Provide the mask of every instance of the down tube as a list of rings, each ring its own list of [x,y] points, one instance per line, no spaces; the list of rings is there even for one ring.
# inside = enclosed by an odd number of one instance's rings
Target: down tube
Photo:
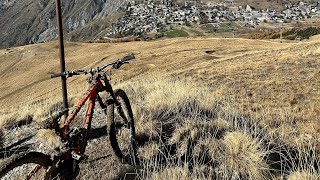
[[[87,109],[86,116],[83,123],[84,128],[88,130],[91,128],[91,121],[93,116],[95,104],[95,100],[97,95],[97,88],[93,88],[91,93],[90,94],[92,95],[90,95]],[[95,87],[97,87],[96,85]]]
[[[86,116],[83,123],[84,131],[83,142],[80,147],[80,153],[83,154],[87,145],[87,141],[89,137],[89,132],[91,127],[91,123],[94,111],[95,103],[95,99],[97,95],[97,86],[94,87],[96,88],[93,88],[90,94],[88,105],[87,109]]]
[[[95,85],[88,93],[85,97],[79,100],[76,105],[74,110],[69,115],[62,128],[62,129],[65,134],[69,130],[69,126],[82,107],[89,98],[92,101],[93,98],[93,101],[96,96],[96,92],[97,86]],[[94,96],[94,98],[91,97]],[[85,119],[87,119],[86,117]],[[88,108],[89,110],[89,107]]]

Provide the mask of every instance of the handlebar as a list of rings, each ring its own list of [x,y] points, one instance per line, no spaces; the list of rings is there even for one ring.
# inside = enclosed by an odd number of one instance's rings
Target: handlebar
[[[55,78],[60,77],[64,75],[64,73],[58,73],[56,74],[51,74],[51,78]]]
[[[64,76],[68,78],[68,77],[72,77],[74,75],[86,74],[91,73],[96,73],[100,72],[107,67],[111,65],[113,69],[118,69],[124,64],[129,63],[130,60],[135,59],[134,53],[126,56],[111,63],[109,63],[99,67],[90,69],[88,70],[82,70],[66,71],[62,73],[51,74],[51,78],[55,78]]]
[[[133,59],[135,59],[135,58],[134,54],[130,54],[126,56],[121,59],[121,61],[125,62],[129,61]]]

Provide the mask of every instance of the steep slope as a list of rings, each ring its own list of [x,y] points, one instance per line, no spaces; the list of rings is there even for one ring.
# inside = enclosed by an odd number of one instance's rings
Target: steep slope
[[[66,43],[67,70],[86,69],[110,62],[131,52],[136,53],[136,59],[114,71],[111,81],[115,88],[123,88],[127,93],[133,108],[139,145],[139,155],[143,161],[142,166],[137,169],[123,165],[110,154],[111,148],[108,142],[105,129],[105,118],[98,104],[95,113],[92,132],[86,152],[89,158],[81,164],[79,179],[130,179],[127,175],[131,175],[141,179],[168,179],[168,171],[180,173],[175,179],[230,179],[237,173],[246,179],[284,179],[290,173],[303,170],[309,173],[315,172],[314,178],[295,178],[299,179],[315,179],[319,178],[320,141],[319,107],[320,95],[320,44],[317,39],[299,42],[283,43],[261,40],[197,37],[199,38],[175,38],[152,41],[146,41],[123,43],[90,43]],[[53,42],[19,47],[8,50],[0,50],[0,127],[6,127],[4,133],[4,151],[8,151],[8,146],[25,136],[29,136],[35,129],[36,122],[41,121],[41,115],[57,107],[57,102],[61,101],[61,84],[59,78],[50,79],[50,73],[59,71],[59,66],[57,42]],[[73,101],[86,91],[85,76],[78,76],[68,79],[69,98]],[[20,127],[18,122],[23,125],[24,119],[34,120],[31,124]],[[8,106],[15,106],[11,110]],[[77,118],[81,122],[83,118]],[[21,129],[27,129],[21,133]]]
[[[48,0],[44,1],[40,0],[1,0],[0,3],[0,43],[1,41],[0,47],[10,47],[16,45],[22,45],[34,42],[42,42],[54,39],[57,35],[56,23],[55,0]],[[103,20],[116,11],[123,5],[124,0],[117,1],[113,0],[97,0],[93,1],[81,0],[67,0],[62,2],[64,29],[68,39],[81,39],[78,34],[74,34],[71,38],[68,34],[80,28],[84,29],[88,28],[90,31],[89,35],[92,36],[97,32],[91,26],[85,27],[91,22],[101,20],[99,25],[103,26],[104,22]]]

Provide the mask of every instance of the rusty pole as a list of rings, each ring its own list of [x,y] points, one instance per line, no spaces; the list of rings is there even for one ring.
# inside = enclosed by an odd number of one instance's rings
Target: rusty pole
[[[56,0],[56,10],[57,20],[58,30],[59,44],[60,58],[61,72],[62,74],[65,70],[65,60],[63,35],[62,21],[61,10],[61,2],[60,0]],[[61,76],[62,85],[62,89],[63,101],[64,108],[68,108],[67,90],[66,78],[65,76]],[[68,114],[66,111],[65,118],[66,118]]]

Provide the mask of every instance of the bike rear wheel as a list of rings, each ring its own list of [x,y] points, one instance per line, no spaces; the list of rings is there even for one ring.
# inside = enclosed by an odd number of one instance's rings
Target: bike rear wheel
[[[138,165],[137,152],[137,148],[135,140],[135,131],[133,115],[130,103],[128,98],[126,94],[123,90],[119,89],[114,92],[114,93],[119,103],[119,106],[116,105],[115,102],[107,106],[107,125],[109,136],[110,142],[116,156],[124,163],[134,165]]]
[[[50,179],[46,176],[47,172],[46,174],[48,168],[52,163],[50,156],[37,152],[29,152],[29,153],[22,155],[18,156],[20,155],[15,156],[4,162],[0,164],[1,165],[0,172],[0,179],[6,180],[10,180],[15,179],[15,180],[30,179]]]

